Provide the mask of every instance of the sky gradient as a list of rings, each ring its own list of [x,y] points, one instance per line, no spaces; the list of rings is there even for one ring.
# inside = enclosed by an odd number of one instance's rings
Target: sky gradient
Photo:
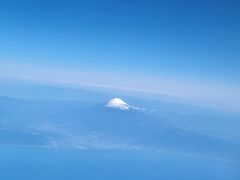
[[[240,99],[240,33],[240,20],[239,1],[206,0],[186,1],[103,1],[56,1],[52,0],[32,1],[18,1],[0,1],[0,77],[7,78],[29,79],[41,82],[47,81],[56,83],[87,84],[91,85],[169,94],[194,99],[222,107],[227,106],[238,111]]]

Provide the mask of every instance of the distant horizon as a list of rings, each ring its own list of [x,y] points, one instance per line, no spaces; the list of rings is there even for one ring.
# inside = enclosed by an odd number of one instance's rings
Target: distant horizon
[[[165,102],[174,103],[204,108],[214,111],[222,111],[225,113],[232,113],[236,115],[240,115],[239,111],[234,110],[231,108],[222,108],[218,106],[210,105],[203,102],[195,101],[191,99],[185,99],[187,98],[172,95],[161,93],[150,92],[130,89],[113,88],[109,87],[81,84],[75,85],[56,83],[50,83],[35,81],[27,79],[6,78],[0,78],[0,85],[5,86],[0,91],[0,97],[24,98],[27,98],[23,95],[26,93],[22,93],[23,96],[13,95],[16,93],[10,94],[14,91],[8,89],[12,87],[16,88],[16,92],[20,87],[21,91],[26,88],[31,94],[31,92],[36,95],[36,92],[31,88],[37,89],[46,88],[55,89],[78,92],[84,90],[82,91],[97,93],[102,93],[108,95],[112,98],[119,98],[128,97],[144,99],[149,100],[161,101]],[[65,100],[60,98],[52,98],[58,100]],[[38,97],[29,99],[39,99]],[[41,94],[41,91],[39,91],[40,94],[44,96],[44,94]],[[8,92],[7,95],[3,92]],[[106,99],[109,100],[111,99]]]

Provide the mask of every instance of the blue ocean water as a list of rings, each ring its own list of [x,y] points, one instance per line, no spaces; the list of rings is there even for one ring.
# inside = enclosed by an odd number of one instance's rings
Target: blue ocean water
[[[209,157],[184,156],[145,150],[90,150],[68,149],[38,148],[39,147],[0,147],[0,180],[82,180],[103,180],[136,180],[158,180],[162,179],[169,180],[173,179],[192,180],[238,180],[240,177],[240,164],[235,162],[226,161]]]

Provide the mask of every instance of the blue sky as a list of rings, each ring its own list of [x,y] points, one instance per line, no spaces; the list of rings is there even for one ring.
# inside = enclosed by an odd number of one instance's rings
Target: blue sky
[[[5,78],[10,77],[26,78],[44,81],[61,81],[79,84],[89,84],[99,86],[106,86],[118,88],[139,90],[172,94],[200,100],[222,106],[229,105],[236,109],[239,104],[240,76],[240,20],[239,1],[228,0],[224,1],[220,0],[171,1],[123,1],[96,1],[92,0],[80,1],[57,1],[52,0],[32,1],[28,0],[22,1],[0,1],[0,76]]]

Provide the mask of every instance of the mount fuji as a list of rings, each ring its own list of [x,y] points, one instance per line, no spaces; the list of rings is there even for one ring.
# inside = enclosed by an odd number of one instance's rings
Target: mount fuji
[[[113,99],[109,101],[106,105],[106,107],[111,108],[122,110],[126,111],[133,110],[139,110],[139,108],[135,107],[132,106],[123,101],[122,99],[118,98],[113,98]]]

